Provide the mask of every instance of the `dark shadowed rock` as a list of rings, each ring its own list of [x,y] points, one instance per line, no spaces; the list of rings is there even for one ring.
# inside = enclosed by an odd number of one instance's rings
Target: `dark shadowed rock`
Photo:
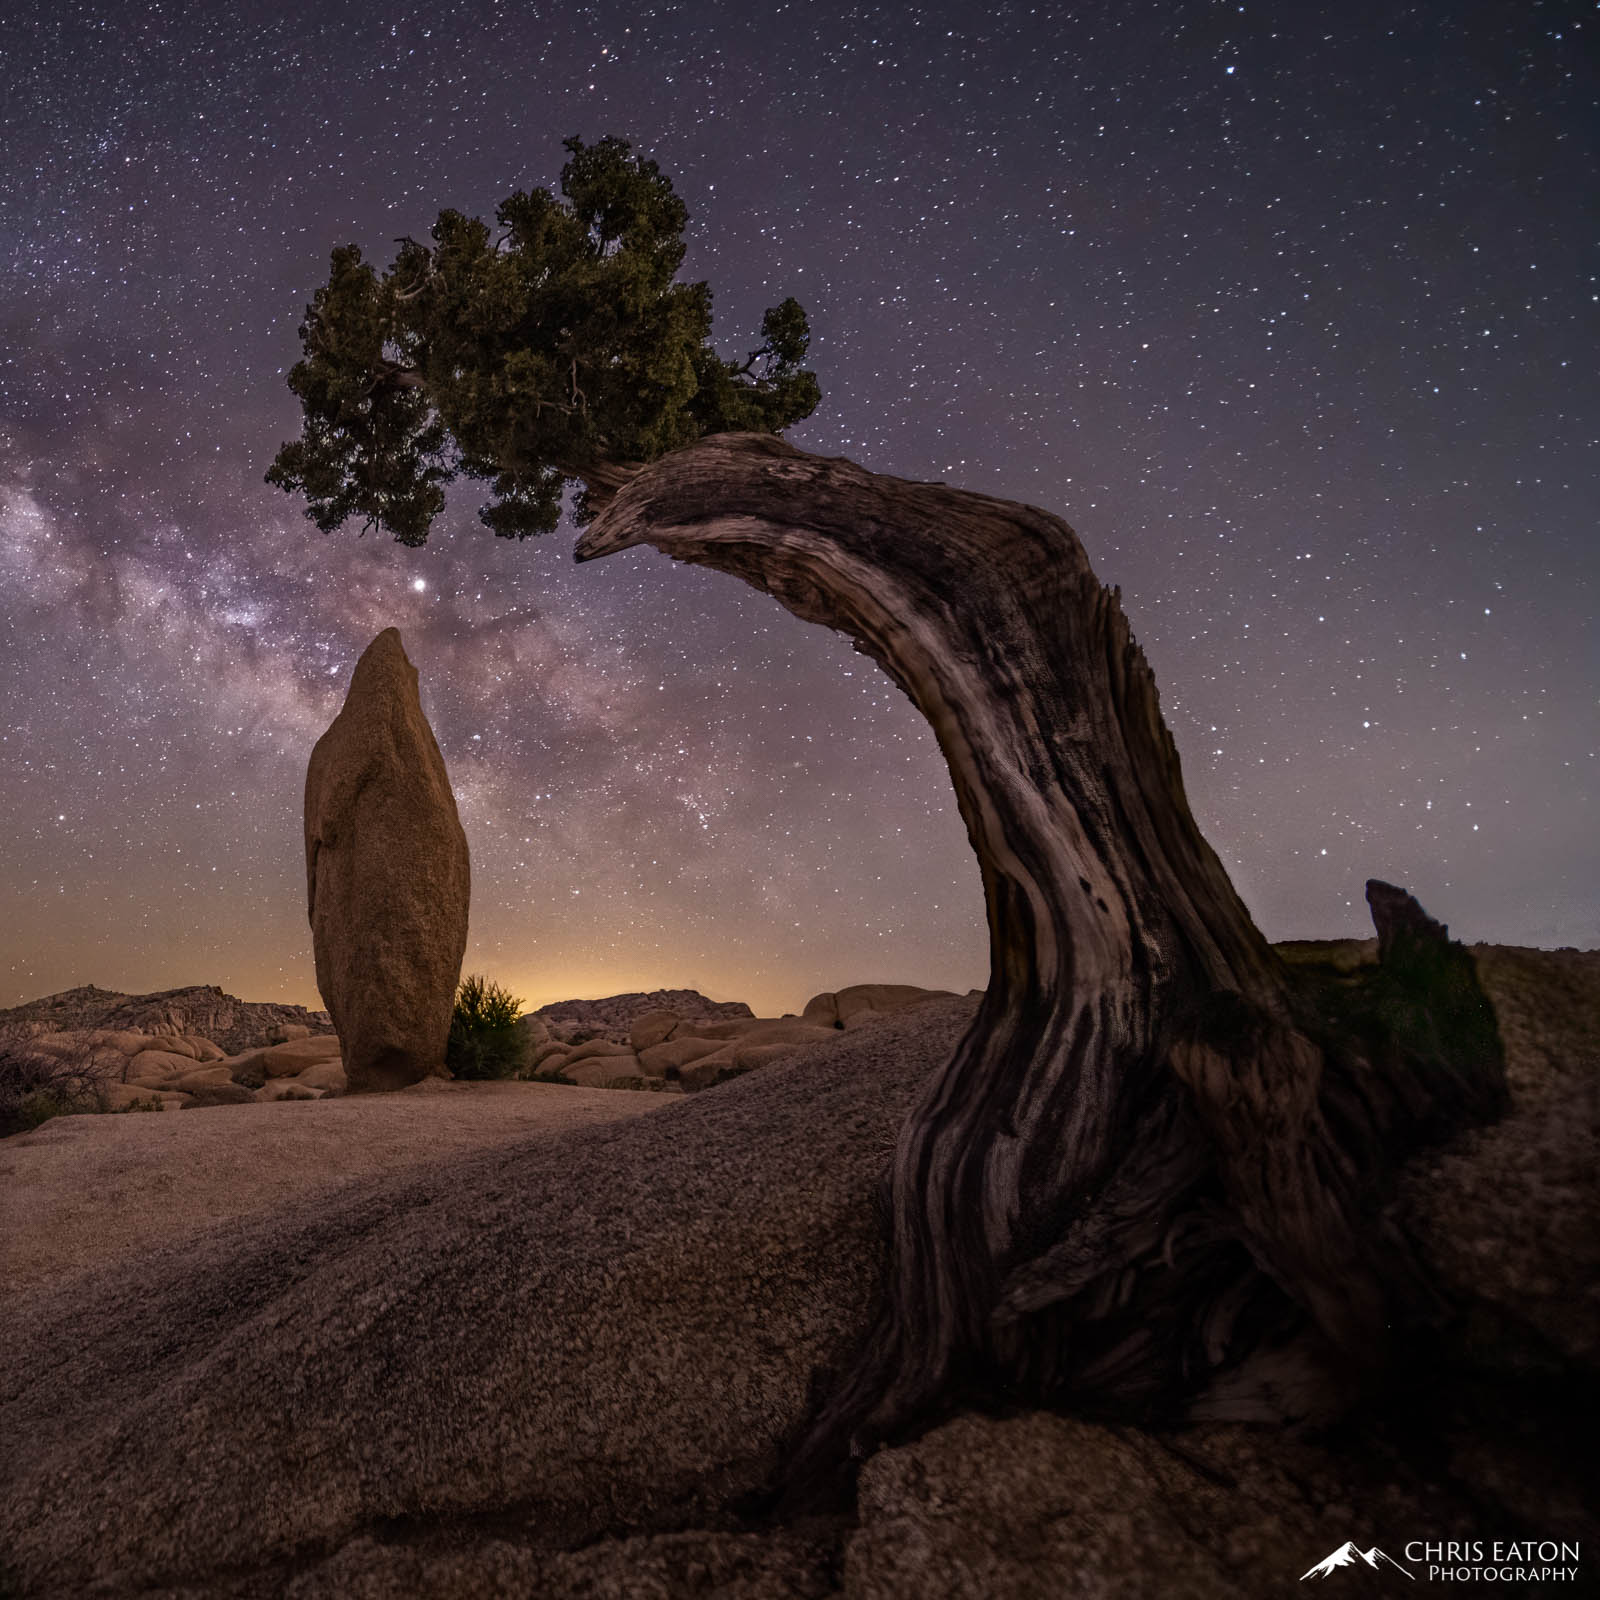
[[[1273,1600],[1294,1593],[1302,1573],[1357,1531],[1364,1542],[1400,1554],[1421,1528],[1437,1539],[1473,1537],[1472,1513],[1461,1499],[1408,1474],[1396,1482],[1392,1464],[1374,1451],[1335,1452],[1294,1436],[1233,1426],[1155,1434],[1033,1412],[1004,1420],[962,1415],[906,1447],[881,1451],[864,1466],[859,1485],[860,1529],[847,1542],[844,1591],[852,1600],[1069,1600]],[[1341,1575],[1338,1594],[1378,1597],[1409,1586],[1393,1572],[1387,1588],[1366,1572]]]
[[[1397,941],[1413,940],[1443,944],[1448,938],[1448,929],[1429,915],[1408,891],[1380,880],[1367,880],[1365,892],[1377,934],[1379,960],[1386,960]]]
[[[1504,1036],[1515,1114],[1489,1129],[1467,1134],[1416,1164],[1407,1178],[1406,1194],[1435,1248],[1435,1263],[1456,1293],[1494,1306],[1503,1317],[1529,1325],[1562,1354],[1600,1381],[1600,1113],[1600,952],[1476,945],[1472,951]]]
[[[444,764],[420,703],[416,670],[404,653],[399,632],[391,627],[379,634],[358,661],[345,704],[311,754],[305,793],[307,888],[318,984],[341,1040],[350,1093],[398,1088],[431,1075],[446,1075],[445,1048],[467,932],[470,882],[468,851]]]

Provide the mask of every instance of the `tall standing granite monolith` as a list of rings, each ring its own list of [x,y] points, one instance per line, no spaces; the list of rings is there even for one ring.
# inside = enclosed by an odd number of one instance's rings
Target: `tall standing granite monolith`
[[[419,699],[417,671],[405,654],[398,629],[385,629],[358,660],[343,708],[311,752],[304,795],[308,901],[318,985],[340,1038],[349,1092],[396,1090],[430,1076],[447,1076],[445,1048],[467,935],[470,885],[469,854],[445,766]]]

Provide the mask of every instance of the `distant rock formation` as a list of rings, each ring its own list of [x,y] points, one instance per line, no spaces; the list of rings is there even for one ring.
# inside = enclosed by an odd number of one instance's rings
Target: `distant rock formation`
[[[35,1055],[81,1063],[94,1082],[84,1081],[82,1109],[168,1109],[335,1096],[350,1092],[340,1043],[324,1013],[309,1013],[298,1007],[247,1006],[209,988],[139,998],[121,997],[90,987],[39,1000],[0,1016],[0,1034],[8,1030]],[[691,988],[556,1002],[517,1020],[524,1035],[525,1064],[518,1074],[585,1087],[694,1093],[788,1058],[803,1047],[820,1045],[831,1051],[844,1033],[881,1025],[890,1014],[955,996],[908,985],[856,985],[814,997],[802,1017],[759,1018],[742,1002],[715,1002]],[[186,1022],[191,1015],[229,1020],[233,1009],[263,1013],[260,1022],[242,1023],[224,1038],[245,1037],[242,1047],[224,1048]],[[129,1027],[129,1018],[152,1019],[148,1028]]]
[[[587,1087],[646,1088],[696,1092],[789,1057],[804,1046],[837,1044],[840,1032],[879,1022],[889,1013],[955,997],[945,992],[902,986],[860,985],[813,999],[804,1017],[757,1018],[743,1002],[714,1003],[692,990],[631,994],[600,1001],[559,1002],[522,1021],[530,1032],[530,1061],[535,1074]]]
[[[341,1040],[350,1093],[396,1089],[430,1076],[446,1076],[445,1047],[467,933],[470,880],[468,849],[442,757],[420,704],[417,671],[406,656],[397,629],[381,631],[357,663],[345,704],[311,754],[305,792],[307,891],[318,984]]]
[[[333,1031],[327,1012],[310,1011],[299,1005],[245,1002],[212,985],[192,986],[142,995],[132,995],[85,985],[0,1011],[0,1024],[25,1025],[40,1033],[97,1030],[149,1035],[196,1036],[212,1041],[228,1055],[271,1044],[291,1035],[287,1030],[302,1028],[312,1035]]]
[[[871,1014],[882,1014],[926,1003],[931,1000],[954,997],[950,991],[926,989],[911,985],[881,984],[857,984],[835,992],[826,992],[813,996],[802,1011],[802,1020],[812,1025],[842,1029],[851,1025],[852,1019]]]
[[[534,1015],[542,1019],[551,1037],[569,1043],[579,1043],[602,1038],[616,1043],[628,1042],[634,1021],[651,1011],[670,1011],[679,1019],[748,1019],[754,1014],[744,1002],[714,1002],[692,988],[626,993],[596,1000],[566,1000],[541,1007]]]

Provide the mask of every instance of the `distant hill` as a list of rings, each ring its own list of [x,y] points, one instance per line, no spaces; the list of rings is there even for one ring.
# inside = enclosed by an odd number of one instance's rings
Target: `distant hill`
[[[265,1044],[285,1025],[305,1026],[314,1034],[334,1032],[329,1014],[295,1005],[243,1001],[212,985],[198,985],[136,996],[86,984],[0,1011],[0,1027],[21,1024],[41,1033],[93,1029],[194,1035],[212,1040],[231,1054]],[[667,1009],[684,1018],[713,1019],[751,1018],[754,1014],[745,1002],[716,1002],[692,989],[674,989],[554,1002],[533,1013],[547,1025],[552,1036],[569,1040],[599,1038],[625,1040],[634,1020],[652,1010]]]
[[[334,1031],[328,1013],[288,1004],[245,1002],[214,986],[192,986],[143,995],[131,995],[85,985],[0,1011],[0,1025],[30,1025],[39,1032],[91,1029],[122,1030],[152,1034],[186,1034],[209,1039],[230,1054],[271,1042],[272,1036],[286,1025],[305,1026],[315,1035]]]

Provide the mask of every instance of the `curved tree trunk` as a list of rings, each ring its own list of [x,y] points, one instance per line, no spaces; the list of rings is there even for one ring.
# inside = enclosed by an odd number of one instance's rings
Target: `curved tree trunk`
[[[1418,1065],[1417,1052],[1325,1051],[1311,1004],[1258,931],[1191,815],[1151,674],[1117,600],[1098,583],[1071,528],[1041,510],[806,455],[768,434],[709,437],[654,464],[624,486],[577,545],[580,561],[641,544],[742,577],[805,619],[842,629],[900,685],[935,729],[981,869],[991,940],[991,982],[975,1022],[902,1129],[887,1184],[892,1260],[883,1316],[856,1368],[828,1402],[799,1458],[802,1474],[907,1426],[941,1398],[967,1388],[1127,1415],[1303,1416],[1380,1356],[1396,1290],[1411,1277],[1403,1246],[1376,1223],[1384,1171],[1429,1120],[1491,1115],[1501,1094],[1493,1060]]]

